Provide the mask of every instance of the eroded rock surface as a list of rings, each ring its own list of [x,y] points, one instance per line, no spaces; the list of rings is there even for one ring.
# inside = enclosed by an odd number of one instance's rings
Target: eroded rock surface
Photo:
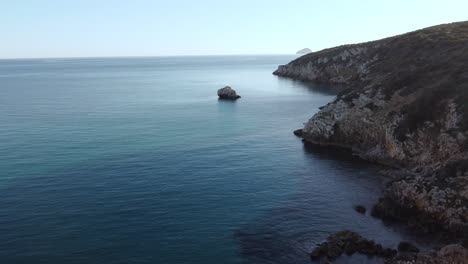
[[[409,254],[400,254],[393,258],[388,259],[385,263],[388,264],[468,264],[468,250],[462,246],[458,244],[452,244],[444,247],[439,250],[434,250],[426,252]]]
[[[316,246],[310,254],[312,261],[327,261],[324,263],[329,263],[334,260],[343,255],[363,254],[369,256],[377,257],[385,260],[385,264],[468,264],[468,250],[460,244],[454,244],[448,245],[436,250],[421,251],[415,246],[407,242],[401,242],[398,246],[398,251],[391,248],[385,248],[380,244],[372,240],[367,239],[356,233],[351,231],[346,230],[335,233],[329,236],[326,241]]]

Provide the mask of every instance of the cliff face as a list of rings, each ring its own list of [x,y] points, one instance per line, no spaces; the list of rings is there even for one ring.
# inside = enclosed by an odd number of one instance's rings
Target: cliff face
[[[348,148],[365,159],[409,170],[407,176],[391,183],[384,197],[374,211],[376,215],[398,218],[407,218],[414,215],[435,227],[453,231],[468,230],[468,21],[433,27],[381,40],[359,44],[342,46],[309,54],[280,67],[273,74],[285,77],[327,84],[342,84],[345,88],[335,100],[327,105],[307,122],[303,129],[303,138],[309,143],[323,145],[333,145]]]

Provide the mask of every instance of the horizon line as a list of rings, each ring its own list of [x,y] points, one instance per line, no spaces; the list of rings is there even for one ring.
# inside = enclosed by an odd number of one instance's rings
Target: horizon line
[[[272,56],[299,55],[303,55],[305,54],[285,53],[274,53],[268,54],[270,53],[260,54],[208,54],[204,55],[198,54],[192,55],[186,54],[188,55],[136,55],[134,56],[130,55],[116,56],[112,55],[108,56],[83,56],[61,57],[26,57],[4,58],[0,58],[0,60],[32,60],[49,59],[54,60],[54,59],[58,60],[73,59],[93,59],[116,58],[154,58],[177,57],[209,57],[232,56]]]

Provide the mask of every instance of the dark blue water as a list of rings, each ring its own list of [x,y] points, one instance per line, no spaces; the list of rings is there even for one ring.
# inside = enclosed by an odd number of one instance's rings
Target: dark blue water
[[[37,60],[2,60],[0,66],[0,263],[161,263],[165,264],[202,263],[309,263],[307,252],[331,232],[348,228],[393,246],[403,237],[377,220],[355,213],[351,206],[357,204],[372,205],[381,192],[381,179],[369,164],[325,150],[306,150],[292,132],[315,113],[318,107],[335,98],[325,87],[316,87],[275,77],[271,73],[277,66],[292,60],[293,56],[240,56],[236,57],[193,57]],[[226,85],[232,85],[243,97],[236,102],[217,101],[216,90]],[[355,256],[350,260],[359,263],[374,260]]]

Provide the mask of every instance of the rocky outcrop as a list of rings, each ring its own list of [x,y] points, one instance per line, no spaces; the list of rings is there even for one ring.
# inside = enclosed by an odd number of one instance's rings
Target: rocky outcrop
[[[372,210],[372,215],[385,219],[394,220],[405,221],[410,225],[428,232],[450,231],[455,235],[461,238],[468,239],[468,209],[467,211],[468,199],[467,193],[468,191],[468,173],[466,160],[461,160],[445,166],[437,170],[425,173],[411,173],[401,179],[395,180],[391,182],[385,192],[384,196]]]
[[[280,66],[274,73],[276,75],[292,78],[305,81],[311,81],[321,83],[344,84],[359,76],[363,77],[367,74],[369,65],[375,58],[362,57],[358,55],[365,54],[369,55],[371,53],[367,47],[355,45],[356,46],[347,46],[324,50],[303,56],[295,60],[289,64]]]
[[[373,211],[373,215],[393,218],[411,222],[415,225],[430,230],[439,229],[459,234],[468,234],[468,21],[437,26],[373,42],[342,46],[305,55],[286,65],[281,66],[273,74],[300,80],[329,84],[340,84],[344,88],[334,101],[325,106],[307,122],[302,130],[302,136],[307,143],[328,146],[336,146],[350,149],[362,158],[405,170],[405,175],[391,182],[383,198]]]
[[[229,86],[225,86],[227,87],[222,88],[217,91],[217,96],[218,94],[219,99],[226,100],[235,100],[240,98],[242,97],[238,95],[235,90],[234,90]]]
[[[326,257],[329,260],[333,260],[344,254],[349,256],[358,253],[370,256],[377,256],[385,258],[393,258],[397,254],[397,250],[385,248],[382,245],[377,243],[372,240],[366,239],[354,232],[346,230],[332,235],[328,237],[326,242],[317,245],[310,255],[312,260],[319,260]]]
[[[344,254],[350,256],[354,254],[360,254],[377,257],[384,259],[386,264],[468,264],[468,250],[464,247],[458,244],[453,244],[445,246],[437,250],[421,251],[415,246],[407,242],[401,242],[398,246],[398,250],[390,248],[386,248],[380,244],[372,240],[367,239],[356,233],[351,231],[346,230],[335,233],[329,236],[326,241],[316,246],[310,254],[311,261],[319,261],[323,259],[329,262],[334,260]]]
[[[293,132],[295,136],[296,135],[298,137],[302,137],[302,129],[298,129]]]
[[[433,250],[419,253],[415,252],[409,252],[401,253],[397,256],[393,258],[386,260],[385,264],[468,264],[468,250],[462,246],[458,244],[452,244],[444,247],[439,250]]]

